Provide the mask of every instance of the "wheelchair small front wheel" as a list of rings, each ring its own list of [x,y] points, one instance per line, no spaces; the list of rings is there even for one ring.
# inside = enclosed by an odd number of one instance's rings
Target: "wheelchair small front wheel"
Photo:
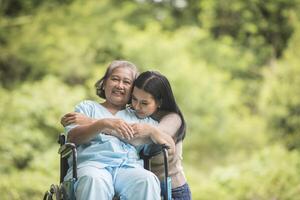
[[[61,200],[61,194],[59,186],[51,184],[53,185],[50,186],[50,190],[45,193],[43,200]]]

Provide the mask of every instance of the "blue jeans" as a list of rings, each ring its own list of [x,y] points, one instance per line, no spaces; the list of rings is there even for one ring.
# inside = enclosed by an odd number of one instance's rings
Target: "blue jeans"
[[[188,184],[186,182],[185,184],[179,187],[175,188],[172,189],[172,200],[191,200],[191,192]]]

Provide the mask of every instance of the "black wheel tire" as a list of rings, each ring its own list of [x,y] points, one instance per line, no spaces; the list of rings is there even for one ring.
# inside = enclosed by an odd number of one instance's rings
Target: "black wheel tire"
[[[52,184],[50,188],[51,197],[52,198],[48,200],[61,200],[61,194],[60,189],[58,185],[54,185]]]
[[[44,195],[43,200],[50,200],[50,199],[52,195],[51,195],[50,191],[46,191]]]

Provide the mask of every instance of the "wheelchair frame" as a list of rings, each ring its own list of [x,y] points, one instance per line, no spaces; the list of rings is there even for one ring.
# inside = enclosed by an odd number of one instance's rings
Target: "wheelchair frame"
[[[66,139],[64,134],[60,134],[58,140],[60,147],[58,152],[60,155],[60,184],[58,185],[52,184],[49,190],[45,192],[43,200],[75,200],[74,183],[78,180],[77,173],[77,151],[75,143],[66,143]],[[165,188],[163,196],[163,200],[171,200],[171,180],[168,174],[168,151],[169,147],[165,145],[160,145],[154,144],[155,148],[151,149],[148,151],[144,151],[144,149],[141,151],[140,156],[144,161],[144,168],[151,171],[151,158],[163,152],[164,162],[164,178],[163,187]],[[69,168],[67,158],[72,155],[73,163],[73,170],[72,179],[68,180],[69,181],[64,181],[64,177],[65,177]],[[116,200],[115,198],[112,200]]]

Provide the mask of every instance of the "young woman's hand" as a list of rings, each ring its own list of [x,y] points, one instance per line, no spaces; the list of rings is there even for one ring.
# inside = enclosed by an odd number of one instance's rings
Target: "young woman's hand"
[[[91,123],[95,120],[93,119],[88,117],[81,113],[73,112],[72,112],[65,114],[61,119],[61,123],[64,127],[71,124],[76,123],[74,124],[85,125]]]
[[[135,124],[131,124],[131,126],[134,132],[134,137],[140,137],[138,138],[148,137],[150,136],[151,128],[152,127],[147,124],[141,123],[133,123]]]

